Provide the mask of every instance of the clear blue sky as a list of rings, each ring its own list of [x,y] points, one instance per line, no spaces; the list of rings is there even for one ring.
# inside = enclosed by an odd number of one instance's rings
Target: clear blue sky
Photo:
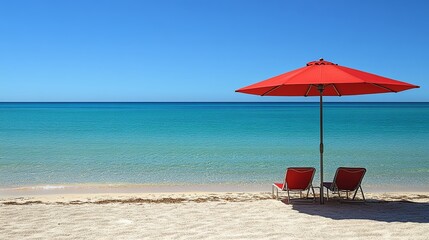
[[[2,1],[0,12],[0,101],[303,101],[318,101],[318,98],[263,97],[234,93],[236,89],[303,66],[308,62],[322,57],[331,62],[418,85],[422,88],[395,94],[384,94],[337,98],[332,96],[328,101],[429,101],[428,81],[429,77],[429,1],[297,1],[275,0],[270,1],[250,0],[177,0],[131,1],[125,0],[109,1],[73,0],[69,1],[21,0]]]

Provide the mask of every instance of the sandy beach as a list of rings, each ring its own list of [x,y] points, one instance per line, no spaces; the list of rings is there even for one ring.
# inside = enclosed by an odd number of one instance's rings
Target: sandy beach
[[[138,0],[83,1],[75,0],[1,1],[0,30],[0,240],[127,240],[154,239],[271,240],[296,239],[429,240],[429,52],[429,1],[277,1],[219,0],[215,1],[179,0],[150,1]],[[289,197],[285,190],[304,191]],[[281,190],[280,198],[272,196],[277,189]]]
[[[336,200],[332,200],[324,204],[297,202],[290,204],[270,198],[271,194],[267,192],[239,192],[221,193],[193,192],[195,193],[125,193],[103,194],[59,194],[4,197],[0,198],[0,239],[311,239],[429,239],[429,192],[411,193],[367,193],[367,203],[341,203]]]

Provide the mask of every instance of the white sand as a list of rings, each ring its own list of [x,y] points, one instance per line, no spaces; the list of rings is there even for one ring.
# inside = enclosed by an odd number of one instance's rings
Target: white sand
[[[334,200],[324,205],[303,203],[287,204],[270,198],[270,193],[158,193],[126,194],[47,195],[24,197],[9,197],[0,199],[0,239],[311,239],[429,239],[429,193],[410,193],[366,194],[369,201],[365,204],[340,203]]]

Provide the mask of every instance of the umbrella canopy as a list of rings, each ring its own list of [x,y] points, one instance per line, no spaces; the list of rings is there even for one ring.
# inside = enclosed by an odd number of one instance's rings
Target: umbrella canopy
[[[268,79],[236,90],[238,92],[263,96],[320,96],[320,202],[324,203],[323,192],[323,100],[323,96],[337,96],[350,95],[371,94],[393,92],[398,92],[414,88],[419,88],[419,86],[391,79],[365,72],[342,66],[321,59],[317,61],[308,62],[306,66]]]
[[[398,92],[413,88],[418,88],[418,86],[365,72],[342,66],[321,59],[318,61],[309,62],[306,66],[277,76],[236,90],[236,92],[239,92],[264,96],[320,96],[319,85],[324,85],[323,96],[336,96],[351,95],[370,94],[392,92]]]

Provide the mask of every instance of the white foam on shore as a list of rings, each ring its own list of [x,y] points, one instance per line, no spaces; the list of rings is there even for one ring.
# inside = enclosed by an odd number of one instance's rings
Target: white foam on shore
[[[59,189],[63,189],[66,187],[64,186],[63,186],[59,185],[61,186],[50,185],[47,185],[43,186],[35,186],[31,187],[31,189],[35,189],[50,190]]]
[[[14,191],[15,190],[19,191],[36,190],[50,190],[65,189],[66,187],[67,186],[59,185],[40,185],[36,186],[28,186],[12,188],[4,188],[0,189],[1,190],[10,190]]]
[[[0,188],[0,196],[14,196],[64,194],[91,194],[114,193],[164,193],[168,192],[172,193],[183,192],[271,192],[271,184],[178,184],[174,185],[166,184],[134,184],[120,183],[116,184],[112,183],[99,184],[93,183],[87,183],[85,184],[54,184],[12,187]],[[413,188],[393,185],[385,186],[363,185],[364,192],[427,192],[429,188]]]
[[[178,184],[174,185],[166,184],[113,184],[109,183],[105,184],[97,184],[89,183],[87,184],[53,185],[44,185],[26,186],[6,188],[0,188],[0,195],[19,195],[26,194],[30,195],[35,194],[35,195],[61,193],[83,193],[123,193],[172,192],[195,192],[193,191],[202,192],[238,192],[247,191],[255,192],[266,191],[270,190],[270,184],[246,184],[242,185],[234,184]]]

